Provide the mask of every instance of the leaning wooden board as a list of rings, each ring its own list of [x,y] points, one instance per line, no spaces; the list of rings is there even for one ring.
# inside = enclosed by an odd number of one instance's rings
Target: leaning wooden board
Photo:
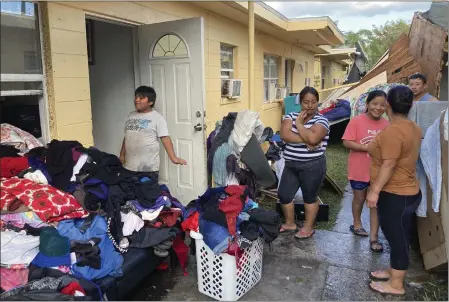
[[[282,219],[284,216],[281,205],[277,196],[277,190],[275,189],[271,190],[267,190],[261,189],[262,198],[268,197],[276,201],[276,210]],[[317,222],[325,221],[329,221],[329,205],[323,203],[319,196],[317,197],[320,204],[319,207],[319,211],[316,218]],[[294,204],[295,208],[295,221],[305,221],[305,214],[304,203],[296,202],[295,200]]]

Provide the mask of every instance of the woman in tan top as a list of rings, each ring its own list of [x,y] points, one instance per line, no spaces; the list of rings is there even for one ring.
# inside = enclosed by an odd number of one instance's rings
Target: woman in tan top
[[[377,136],[368,146],[368,152],[372,159],[370,176],[371,184],[366,200],[369,208],[377,207],[380,226],[391,248],[390,263],[390,269],[383,271],[378,271],[371,273],[371,278],[378,282],[371,282],[370,287],[378,292],[396,295],[405,295],[403,282],[409,263],[409,236],[412,217],[421,200],[421,193],[419,189],[419,183],[416,176],[416,163],[418,159],[422,136],[421,129],[413,122],[408,120],[407,116],[413,104],[413,93],[408,87],[400,86],[392,89],[388,92],[386,111],[390,121],[390,125],[380,132]]]

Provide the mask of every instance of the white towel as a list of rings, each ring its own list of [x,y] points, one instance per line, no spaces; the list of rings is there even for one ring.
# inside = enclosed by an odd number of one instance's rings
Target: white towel
[[[0,254],[1,260],[1,264],[5,265],[22,264],[28,266],[34,258],[35,258],[39,251],[39,236],[35,236],[27,235],[25,231],[17,232],[9,230],[1,231],[0,243],[1,241],[1,250]]]
[[[124,223],[122,233],[123,231],[123,236],[128,236],[132,235],[134,231],[138,232],[144,225],[144,223],[142,219],[134,213],[130,212],[126,214],[122,212],[121,213],[121,219],[123,223]]]
[[[24,175],[24,178],[32,181],[39,184],[43,184],[47,185],[48,183],[48,181],[45,176],[40,170],[37,170],[33,172],[29,172]]]
[[[155,210],[149,210],[141,211],[140,213],[142,217],[143,220],[152,221],[156,219],[159,215],[163,208],[163,206],[161,206],[161,207]]]
[[[230,145],[238,156],[251,138],[254,133],[259,141],[263,133],[264,129],[263,123],[259,119],[259,114],[260,113],[248,110],[245,110],[238,113],[235,121],[233,129],[230,136],[229,141],[234,141]]]
[[[70,181],[76,181],[76,176],[87,161],[88,157],[88,155],[86,154],[82,154],[79,158],[76,164],[73,169],[72,177],[71,177]]]

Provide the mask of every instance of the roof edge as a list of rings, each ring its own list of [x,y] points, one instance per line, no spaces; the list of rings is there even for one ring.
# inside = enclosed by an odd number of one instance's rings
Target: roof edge
[[[263,1],[255,1],[255,3],[267,10],[274,14],[280,18],[285,21],[289,21],[289,18],[288,18],[278,11],[267,4]]]
[[[324,21],[328,23],[331,30],[336,30],[340,35],[344,37],[344,35],[338,27],[336,23],[328,16],[309,17],[299,18],[289,18],[285,16],[281,13],[267,4],[263,1],[255,1],[255,3],[274,14],[278,17],[285,21],[293,23],[293,22],[314,21]]]

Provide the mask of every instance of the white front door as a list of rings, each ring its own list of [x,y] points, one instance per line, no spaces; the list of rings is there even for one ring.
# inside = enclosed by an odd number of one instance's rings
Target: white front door
[[[141,26],[138,27],[138,34],[140,79],[141,85],[148,85],[154,88],[157,94],[155,109],[166,119],[176,155],[187,161],[187,166],[179,166],[171,163],[161,144],[160,182],[167,184],[173,196],[185,204],[203,194],[207,187],[207,178],[204,125],[204,35],[202,18],[188,19]]]

